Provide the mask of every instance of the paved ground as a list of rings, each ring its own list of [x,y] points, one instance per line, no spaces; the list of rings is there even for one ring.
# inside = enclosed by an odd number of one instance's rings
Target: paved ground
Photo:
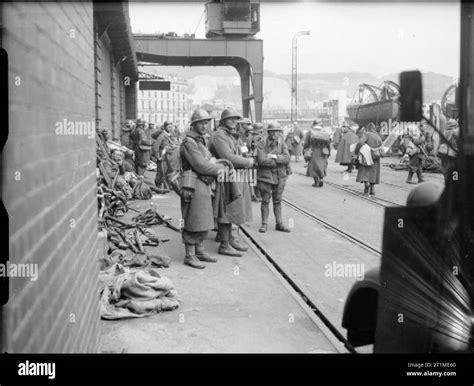
[[[181,307],[174,311],[166,312],[145,318],[120,321],[103,321],[101,351],[106,352],[151,352],[155,353],[172,352],[271,352],[336,352],[331,343],[262,260],[250,249],[243,258],[220,256],[218,263],[210,264],[203,270],[197,270],[183,265],[183,247],[180,239],[180,235],[167,228],[160,226],[155,228],[160,236],[172,239],[156,250],[168,254],[172,260],[170,268],[161,271],[173,281],[183,301]],[[178,197],[174,193],[166,195],[157,195],[151,200],[159,206],[161,212],[173,217],[173,223],[177,226],[180,215]],[[217,244],[213,240],[215,233],[211,232],[206,247],[209,252],[217,253]],[[142,201],[136,201],[144,210],[149,203]]]
[[[255,252],[251,250],[242,258],[221,257],[218,263],[209,265],[202,271],[183,266],[183,248],[179,234],[161,226],[155,228],[161,236],[172,240],[158,248],[159,252],[168,254],[172,260],[171,268],[163,269],[163,274],[173,280],[184,302],[179,309],[142,319],[122,321],[103,321],[102,351],[120,352],[124,349],[129,352],[335,352],[334,347],[281,282]],[[353,264],[364,273],[380,264],[378,257],[285,205],[283,211],[285,220],[292,222],[292,233],[286,234],[274,231],[273,215],[271,214],[268,234],[257,233],[260,222],[259,203],[253,203],[254,221],[245,226],[246,230],[263,245],[275,260],[344,336],[346,331],[341,326],[342,313],[347,294],[358,277],[331,275],[328,267],[340,264]],[[382,241],[384,208],[326,184],[321,190],[311,187],[312,180],[302,175],[305,171],[303,162],[292,163],[294,174],[289,177],[284,197],[381,251]],[[382,166],[381,184],[376,187],[377,196],[403,205],[409,192],[415,186],[405,184],[407,171],[398,171]],[[359,191],[363,185],[355,182],[356,171],[348,176],[343,174],[344,167],[334,163],[334,153],[330,160],[327,180]],[[180,214],[178,197],[173,193],[166,195],[156,195],[151,201],[158,205],[160,212],[171,216],[175,225],[179,223]],[[213,240],[215,233],[211,232],[206,243],[207,251],[217,253],[217,244]],[[425,173],[425,179],[443,185],[442,175]],[[387,165],[398,160],[384,158],[381,165]],[[149,202],[135,201],[143,211]],[[365,347],[362,352],[371,351]]]

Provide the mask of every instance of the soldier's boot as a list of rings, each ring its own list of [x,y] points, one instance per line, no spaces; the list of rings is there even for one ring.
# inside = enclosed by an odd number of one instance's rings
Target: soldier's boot
[[[229,243],[231,247],[238,251],[240,251],[244,252],[248,250],[248,247],[240,243],[240,240],[231,233]]]
[[[232,247],[229,242],[231,231],[231,224],[223,224],[219,225],[219,233],[221,238],[221,242],[218,251],[219,254],[230,256],[239,257],[243,256],[241,253],[232,248]]]
[[[413,171],[409,170],[409,172],[407,178],[406,183],[412,184],[413,183],[412,179],[413,177],[413,173],[414,175]]]
[[[364,182],[364,194],[369,194],[370,187],[368,182]]]
[[[375,184],[371,183],[370,186],[370,190],[369,194],[372,196],[376,195],[375,194]]]
[[[286,232],[290,232],[290,229],[283,224],[282,217],[282,208],[281,206],[278,206],[274,207],[274,216],[275,214],[276,224],[275,229],[278,231]]]
[[[204,249],[204,245],[202,241],[198,244],[197,244],[195,248],[196,252],[196,257],[201,261],[215,263],[213,262],[217,262],[217,258],[205,253]]]
[[[319,177],[314,177],[314,182],[312,186],[315,187],[319,187]]]
[[[262,205],[261,208],[262,225],[261,226],[259,229],[259,233],[263,233],[267,232],[267,223],[269,215],[269,207],[267,206]]]
[[[421,170],[417,170],[416,174],[417,174],[418,179],[418,183],[420,183],[424,182],[424,180],[422,176],[422,172]]]
[[[190,266],[194,268],[201,269],[205,268],[205,265],[200,262],[197,258],[195,254],[195,246],[196,245],[192,244],[185,243],[185,248],[186,254],[184,260],[184,264]]]

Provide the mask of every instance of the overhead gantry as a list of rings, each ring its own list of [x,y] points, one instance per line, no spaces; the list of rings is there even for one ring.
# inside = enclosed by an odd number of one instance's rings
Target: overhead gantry
[[[239,74],[241,82],[242,110],[245,117],[253,118],[250,101],[254,101],[255,121],[260,122],[262,118],[263,88],[263,41],[258,39],[166,39],[162,35],[136,34],[134,38],[138,61],[171,66],[233,66]]]

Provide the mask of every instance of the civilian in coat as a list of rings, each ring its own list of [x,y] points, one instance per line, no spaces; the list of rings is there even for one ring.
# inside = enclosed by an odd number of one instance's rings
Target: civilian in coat
[[[312,130],[318,131],[322,131],[322,127],[317,123],[313,128],[306,133],[304,144],[304,151],[311,149],[311,158],[308,163],[306,175],[314,179],[313,187],[323,187],[323,178],[327,175],[328,159],[330,155],[330,141],[313,140],[311,134]]]
[[[347,124],[343,124],[341,132],[342,136],[337,147],[337,151],[335,161],[337,163],[339,163],[343,166],[347,166],[346,172],[351,173],[354,168],[352,161],[352,155],[350,149],[351,145],[358,142],[359,140],[358,136],[355,133]]]
[[[295,155],[295,161],[299,163],[299,158],[302,153],[302,143],[304,138],[302,130],[298,127],[296,123],[293,123],[290,127],[290,129],[286,137],[285,141],[287,145],[289,151],[290,157]]]
[[[366,194],[375,195],[374,185],[380,183],[380,158],[376,159],[373,159],[373,165],[369,166],[361,164],[359,166],[356,182],[364,183],[364,193]],[[375,129],[375,125],[369,125],[368,130],[362,129],[360,132],[360,139],[355,149],[355,153],[358,154],[361,147],[366,144],[373,149],[381,147],[382,141]]]

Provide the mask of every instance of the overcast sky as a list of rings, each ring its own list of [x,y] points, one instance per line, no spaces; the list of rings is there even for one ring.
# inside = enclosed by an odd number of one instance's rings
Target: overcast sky
[[[298,73],[345,72],[368,72],[378,76],[413,69],[436,72],[459,77],[460,2],[412,3],[402,2],[379,3],[339,2],[277,2],[261,4],[261,31],[256,37],[264,40],[265,69],[278,73],[291,73],[291,43],[294,33],[301,30],[309,30],[311,35],[298,38]],[[205,38],[205,18],[200,19],[203,14],[205,1],[189,3],[170,3],[156,2],[146,3],[130,2],[130,14],[133,32],[152,33],[158,32],[195,33],[197,38]]]

